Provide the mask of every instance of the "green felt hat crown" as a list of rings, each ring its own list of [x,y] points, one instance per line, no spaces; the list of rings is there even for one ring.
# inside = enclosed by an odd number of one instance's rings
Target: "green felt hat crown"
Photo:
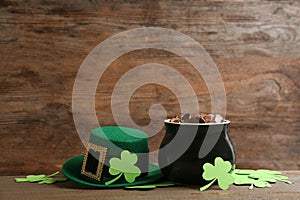
[[[97,145],[106,147],[108,150],[110,155],[118,155],[120,154],[122,150],[127,150],[134,153],[148,153],[148,135],[143,132],[139,130],[131,128],[116,126],[102,126],[104,127],[97,128],[93,130],[92,130],[89,141],[90,142]]]
[[[62,170],[65,176],[74,181],[85,185],[102,188],[111,188],[129,186],[145,184],[160,180],[164,177],[158,166],[151,163],[149,163],[148,148],[148,137],[144,132],[131,128],[116,126],[102,126],[91,131],[89,141],[86,147],[86,151],[84,155],[77,156],[67,161],[63,166]]]
[[[149,158],[148,157],[148,140],[147,135],[143,132],[135,129],[117,126],[104,126],[93,130],[92,130],[87,147],[84,159],[82,165],[81,173],[83,178],[91,182],[110,183],[110,179],[114,181],[115,175],[124,174],[124,177],[120,178],[119,182],[125,182],[123,181],[133,182],[137,176],[140,177],[146,176],[148,173]],[[132,176],[129,174],[136,174]],[[127,171],[132,170],[134,171]]]

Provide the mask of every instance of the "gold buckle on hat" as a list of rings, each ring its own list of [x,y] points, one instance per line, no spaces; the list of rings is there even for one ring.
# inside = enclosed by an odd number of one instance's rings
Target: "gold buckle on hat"
[[[107,149],[106,147],[96,145],[92,143],[88,143],[87,146],[82,166],[81,173],[82,174],[89,177],[99,181],[101,180],[101,176],[103,169],[103,167],[105,160]],[[98,163],[96,171],[92,171],[88,169],[87,168],[87,163],[90,159],[94,159],[93,158],[98,160]]]

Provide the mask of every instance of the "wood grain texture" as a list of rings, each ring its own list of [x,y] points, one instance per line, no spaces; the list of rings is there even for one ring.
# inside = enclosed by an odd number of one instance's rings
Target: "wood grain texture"
[[[0,149],[2,153],[0,163],[0,174],[23,174],[55,171],[70,157],[83,153],[84,148],[76,132],[72,115],[72,90],[77,71],[87,54],[98,44],[114,34],[130,29],[148,26],[153,26],[173,29],[189,35],[205,47],[217,65],[225,84],[227,96],[227,118],[231,121],[230,135],[236,149],[238,166],[248,168],[300,169],[300,31],[300,2],[292,0],[257,1],[203,1],[173,1],[169,0],[153,1],[82,1],[78,0],[52,1],[35,0],[29,1],[20,1],[2,0],[0,5]],[[96,105],[98,119],[104,125],[111,125],[115,124],[111,111],[110,96],[117,81],[125,72],[140,64],[155,62],[165,64],[177,70],[189,80],[198,97],[201,110],[210,112],[211,106],[210,97],[204,81],[184,59],[168,52],[150,49],[131,52],[122,56],[112,63],[101,79],[97,88]],[[180,110],[176,97],[166,88],[156,85],[144,85],[133,94],[129,105],[132,119],[139,125],[149,124],[148,110],[153,103],[160,103],[165,106],[168,116],[175,116]],[[150,150],[158,149],[164,130],[150,139]]]

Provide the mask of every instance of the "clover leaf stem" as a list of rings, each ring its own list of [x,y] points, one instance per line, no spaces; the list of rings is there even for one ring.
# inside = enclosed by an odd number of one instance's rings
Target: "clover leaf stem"
[[[211,182],[204,186],[200,188],[200,191],[203,191],[210,187],[217,179],[218,178],[214,178]]]
[[[284,182],[288,184],[293,184],[293,182],[288,180],[277,180],[283,182]]]
[[[252,183],[249,187],[250,190],[252,190],[254,186]]]
[[[46,176],[47,177],[51,177],[56,175],[59,174],[59,171],[56,172],[50,175]]]
[[[113,179],[109,181],[105,182],[105,185],[110,185],[111,184],[120,178],[123,174],[123,172],[118,175],[118,176]]]

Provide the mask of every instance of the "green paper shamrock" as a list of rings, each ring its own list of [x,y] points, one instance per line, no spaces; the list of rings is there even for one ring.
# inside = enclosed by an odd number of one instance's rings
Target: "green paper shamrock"
[[[271,186],[267,181],[263,180],[259,180],[250,178],[248,175],[243,175],[232,173],[232,174],[234,178],[234,184],[239,185],[250,184],[250,185],[249,189],[253,189],[253,186],[260,187],[260,188],[267,187],[271,187]]]
[[[117,177],[109,181],[105,182],[105,185],[107,185],[111,184],[117,180],[123,175],[124,175],[126,181],[130,183],[134,182],[136,177],[137,177],[141,174],[141,170],[136,166],[135,165],[138,159],[137,155],[133,153],[131,153],[127,150],[123,150],[121,153],[121,159],[117,158],[111,158],[109,162],[110,164],[109,173],[114,176],[118,175]]]
[[[65,181],[68,179],[64,177],[52,177],[58,174],[60,173],[58,171],[52,174],[47,176],[43,174],[37,175],[29,175],[25,177],[27,178],[15,178],[15,180],[17,183],[24,182],[29,182],[33,183],[34,182],[38,182],[40,184],[51,184],[55,182],[61,181]]]
[[[43,174],[39,174],[41,175],[27,175],[26,178],[15,178],[15,181],[18,182],[37,182],[42,180],[47,176]]]
[[[219,157],[215,157],[215,166],[209,163],[205,163],[203,166],[204,171],[202,175],[203,178],[208,181],[212,180],[210,183],[200,188],[200,191],[203,191],[207,189],[218,179],[218,184],[220,188],[224,190],[228,189],[229,185],[233,183],[236,185],[250,185],[248,189],[253,189],[254,186],[260,188],[272,187],[270,183],[275,183],[278,181],[284,182],[288,184],[294,183],[290,181],[287,176],[283,176],[281,172],[277,171],[273,171],[264,169],[254,170],[239,169],[235,169],[235,165],[231,166],[230,162],[226,161]]]
[[[202,175],[203,179],[204,179],[211,182],[204,186],[200,188],[200,191],[203,191],[207,189],[217,180],[218,182],[219,187],[223,190],[225,190],[229,188],[229,184],[230,185],[234,182],[234,178],[230,173],[232,166],[230,162],[229,161],[225,161],[220,157],[216,157],[214,163],[216,165],[209,164],[211,163],[206,163],[203,165],[203,169],[204,171]]]
[[[53,178],[46,178],[39,182],[37,183],[42,184],[52,184],[52,183],[65,181],[68,179],[65,177],[57,177]]]
[[[232,172],[232,173],[235,179],[235,184],[239,185],[250,184],[250,185],[249,189],[253,189],[253,186],[260,187],[271,187],[270,183],[275,183],[278,181],[284,182],[290,184],[292,184],[292,182],[288,180],[288,177],[284,176],[281,175],[281,172],[268,170],[263,169],[257,170],[241,170],[237,169]]]

